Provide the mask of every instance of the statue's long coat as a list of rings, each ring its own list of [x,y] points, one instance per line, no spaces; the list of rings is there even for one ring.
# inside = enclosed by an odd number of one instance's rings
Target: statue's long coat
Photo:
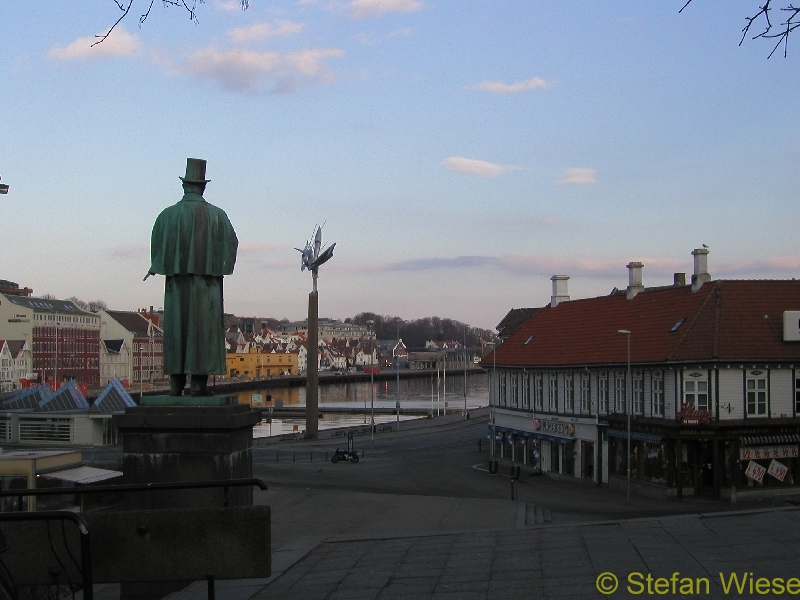
[[[165,374],[226,374],[223,305],[223,276],[233,273],[238,243],[234,230],[225,212],[204,200],[200,194],[188,193],[180,201],[160,213],[153,227],[151,242],[151,261],[150,273],[166,275],[164,307],[164,336]]]

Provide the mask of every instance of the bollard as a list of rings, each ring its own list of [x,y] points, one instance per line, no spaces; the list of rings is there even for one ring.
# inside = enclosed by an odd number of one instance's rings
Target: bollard
[[[515,480],[519,480],[520,478],[520,466],[518,465],[512,465],[512,479]]]
[[[296,453],[293,453],[293,461],[291,462],[296,462]]]
[[[326,449],[325,454],[325,461],[327,464],[328,458],[328,452]]]
[[[489,473],[492,474],[497,474],[498,470],[498,462],[495,460],[490,460],[489,463]]]
[[[280,462],[279,461],[279,451],[276,451],[276,463]]]
[[[310,454],[310,462],[313,462],[313,451],[311,451]]]
[[[515,481],[513,478],[511,481],[511,499],[512,501],[516,501],[517,497],[516,496],[516,492]]]

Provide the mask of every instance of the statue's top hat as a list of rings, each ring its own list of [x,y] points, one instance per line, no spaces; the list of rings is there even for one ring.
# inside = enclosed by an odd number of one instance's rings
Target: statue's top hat
[[[186,183],[206,183],[211,180],[205,179],[206,171],[206,160],[193,158],[187,158],[186,172],[185,177],[180,177],[181,180]]]

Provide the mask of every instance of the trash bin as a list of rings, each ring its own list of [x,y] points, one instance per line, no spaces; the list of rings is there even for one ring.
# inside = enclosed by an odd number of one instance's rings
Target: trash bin
[[[489,463],[489,473],[492,474],[497,474],[498,468],[498,462],[495,460],[490,460]]]
[[[518,465],[512,465],[512,479],[515,480],[519,480],[520,478],[520,466]]]

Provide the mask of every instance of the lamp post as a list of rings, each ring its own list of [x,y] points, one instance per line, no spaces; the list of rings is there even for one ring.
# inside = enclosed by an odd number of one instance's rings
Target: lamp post
[[[491,432],[490,455],[490,460],[495,461],[495,455],[496,432],[495,419],[495,397],[496,375],[496,352],[497,346],[496,342],[491,342],[487,345],[492,345],[493,361],[493,367],[490,390],[490,410]]]
[[[397,394],[396,403],[396,407],[397,429],[400,430],[400,381],[399,374],[400,340],[399,336],[400,326],[398,322],[397,327],[397,344],[395,347],[395,357],[396,379],[396,390]]]
[[[466,334],[467,332],[465,327],[464,332],[464,354],[463,352],[464,360],[464,416],[466,419],[467,413],[467,357]]]
[[[628,384],[632,385],[631,374],[631,330],[618,330],[618,334],[623,334],[627,336],[627,379],[625,391],[625,410],[627,418],[627,502],[630,506],[631,482],[631,417],[629,405],[630,403],[628,395]]]
[[[143,393],[143,377],[142,352],[144,348],[144,344],[140,342],[139,347],[139,373],[140,391],[140,395],[139,400],[141,405]]]

